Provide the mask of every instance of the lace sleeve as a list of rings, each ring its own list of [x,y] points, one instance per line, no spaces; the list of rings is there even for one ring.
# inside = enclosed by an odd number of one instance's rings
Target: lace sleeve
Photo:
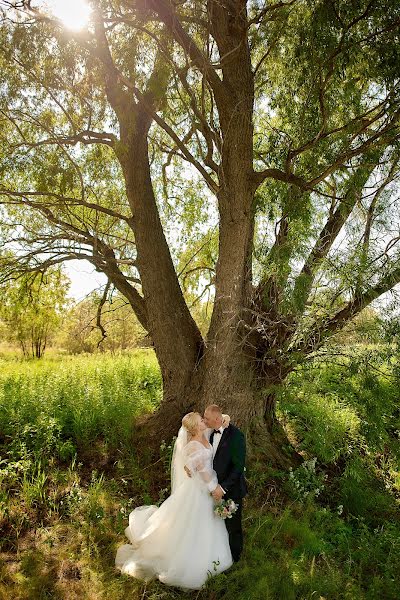
[[[185,464],[191,472],[192,474],[197,473],[205,483],[209,491],[214,491],[218,484],[217,475],[210,465],[210,461],[204,447],[200,442],[193,441],[188,443],[185,449],[186,451],[186,457]]]

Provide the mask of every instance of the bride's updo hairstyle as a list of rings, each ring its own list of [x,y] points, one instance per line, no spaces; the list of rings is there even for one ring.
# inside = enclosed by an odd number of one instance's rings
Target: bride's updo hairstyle
[[[198,428],[199,423],[198,422],[198,418],[201,415],[197,412],[190,412],[183,417],[182,421],[182,425],[188,432],[191,436],[192,436],[196,435]]]

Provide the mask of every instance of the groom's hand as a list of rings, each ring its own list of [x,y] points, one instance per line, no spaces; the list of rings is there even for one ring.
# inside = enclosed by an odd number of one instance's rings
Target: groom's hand
[[[186,465],[185,464],[184,468],[186,472],[186,474],[190,477],[192,477],[192,475],[190,471]]]
[[[219,484],[214,491],[212,493],[212,497],[213,497],[215,501],[220,501],[222,498],[224,494],[224,492],[221,486]]]

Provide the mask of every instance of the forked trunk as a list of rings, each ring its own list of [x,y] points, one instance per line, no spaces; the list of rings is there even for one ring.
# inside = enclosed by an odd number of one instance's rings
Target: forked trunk
[[[280,383],[275,379],[270,384],[265,380],[261,382],[257,377],[252,364],[246,355],[238,350],[236,354],[237,368],[233,370],[231,358],[225,357],[230,368],[224,371],[218,371],[224,362],[220,356],[217,361],[210,351],[206,352],[197,367],[183,393],[175,394],[173,389],[163,389],[166,400],[162,402],[159,409],[148,419],[141,424],[148,442],[157,453],[161,439],[170,440],[177,434],[183,415],[191,411],[203,412],[206,406],[212,403],[218,404],[224,412],[229,414],[233,423],[240,427],[246,436],[249,462],[260,461],[276,468],[286,468],[296,460],[296,452],[287,450],[290,444],[284,431],[276,416],[276,392],[279,384],[283,384],[284,378]],[[208,382],[212,382],[213,386],[212,391]]]

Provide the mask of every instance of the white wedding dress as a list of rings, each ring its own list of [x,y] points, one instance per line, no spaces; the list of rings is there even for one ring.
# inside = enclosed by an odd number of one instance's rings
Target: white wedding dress
[[[233,564],[225,522],[214,514],[214,502],[209,492],[216,487],[217,481],[216,473],[212,468],[212,446],[207,448],[199,442],[190,440],[187,444],[185,430],[181,427],[175,444],[172,465],[172,494],[159,506],[141,506],[132,511],[129,516],[129,525],[124,532],[131,543],[118,548],[115,564],[121,572],[146,581],[156,576],[163,583],[185,589],[200,589],[209,578],[227,569]],[[184,471],[184,464],[190,469],[193,477],[188,477]]]

